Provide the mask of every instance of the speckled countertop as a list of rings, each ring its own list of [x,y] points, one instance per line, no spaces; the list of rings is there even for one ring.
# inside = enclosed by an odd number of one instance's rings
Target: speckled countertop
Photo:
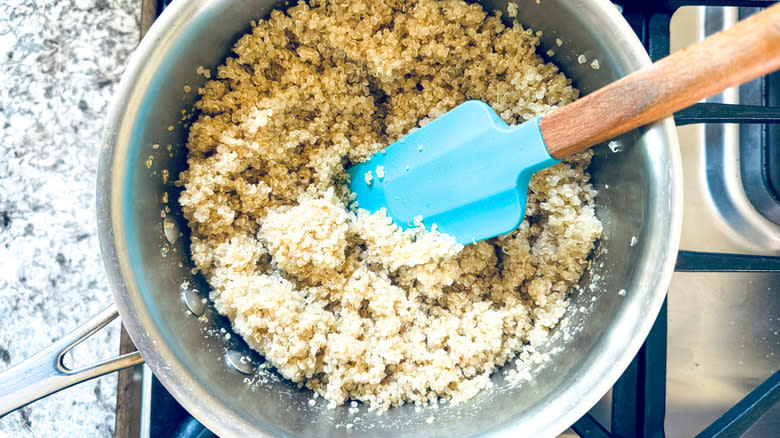
[[[0,11],[0,371],[29,356],[93,316],[112,301],[104,276],[96,233],[95,184],[98,151],[105,114],[128,57],[138,41],[140,0],[1,0]],[[36,436],[108,437],[113,435],[117,376],[110,375],[62,391],[0,419],[0,437]],[[119,348],[119,327],[116,322],[93,337],[77,350],[77,364],[115,355]]]

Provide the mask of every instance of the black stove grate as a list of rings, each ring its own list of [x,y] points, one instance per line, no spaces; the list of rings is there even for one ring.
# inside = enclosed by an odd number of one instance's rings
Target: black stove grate
[[[775,74],[760,79],[759,93],[750,104],[700,103],[674,114],[677,125],[735,123],[757,127],[753,131],[747,130],[749,138],[740,138],[742,143],[757,145],[757,149],[742,155],[742,172],[752,172],[754,168],[747,169],[746,163],[761,163],[754,177],[743,177],[749,198],[766,217],[780,225],[780,125],[780,108],[773,106],[780,103],[780,75]],[[582,438],[620,438],[629,437],[660,438],[665,436],[667,307],[665,302],[648,337],[638,353],[612,390],[611,424],[608,430],[588,413],[571,426]],[[776,2],[763,0],[621,0],[616,3],[654,61],[667,56],[670,50],[670,20],[675,11],[684,6],[725,6],[740,7],[740,18]],[[780,369],[700,434],[696,438],[721,438],[741,436],[770,408],[780,400]],[[206,438],[215,436],[194,419],[171,397],[160,383],[153,377],[152,388],[150,436],[166,436]],[[676,267],[677,272],[780,272],[780,257],[679,251]],[[170,0],[157,0],[157,16],[169,5]]]

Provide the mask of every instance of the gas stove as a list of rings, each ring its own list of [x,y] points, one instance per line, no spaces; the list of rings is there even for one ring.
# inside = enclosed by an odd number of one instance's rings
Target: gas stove
[[[592,438],[623,437],[776,437],[780,427],[780,225],[780,74],[776,73],[723,93],[676,114],[683,164],[685,202],[682,235],[676,269],[665,304],[647,340],[625,373],[603,399],[561,436]],[[625,0],[615,2],[644,44],[653,61],[720,30],[774,2],[753,0]],[[160,436],[201,437],[214,436],[177,404],[145,366],[119,375],[116,437]],[[148,23],[167,6],[167,0],[144,0],[142,23]]]

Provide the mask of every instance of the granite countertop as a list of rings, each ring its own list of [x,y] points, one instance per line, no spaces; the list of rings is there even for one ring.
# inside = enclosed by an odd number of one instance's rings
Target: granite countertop
[[[0,316],[0,371],[22,360],[94,316],[112,300],[103,271],[96,232],[95,189],[97,158],[104,118],[125,64],[139,37],[140,0],[3,0],[0,4]],[[34,403],[0,419],[0,437],[113,436],[116,396],[116,375],[110,375],[81,384]],[[115,322],[76,349],[77,365],[117,354],[119,347],[119,325]]]

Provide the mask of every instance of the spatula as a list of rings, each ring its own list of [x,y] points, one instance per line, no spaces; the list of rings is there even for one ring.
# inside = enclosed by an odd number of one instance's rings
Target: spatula
[[[454,236],[459,243],[467,244],[510,232],[523,220],[529,180],[534,172],[553,165],[565,157],[657,120],[726,89],[780,69],[780,5],[775,5],[738,23],[730,29],[712,36],[550,113],[515,126],[505,124],[487,104],[479,101],[468,101],[390,145],[383,151],[348,169],[351,190],[355,193],[358,206],[373,212],[384,208],[393,221],[405,228],[414,226],[421,221],[429,230],[435,223],[437,230]]]

